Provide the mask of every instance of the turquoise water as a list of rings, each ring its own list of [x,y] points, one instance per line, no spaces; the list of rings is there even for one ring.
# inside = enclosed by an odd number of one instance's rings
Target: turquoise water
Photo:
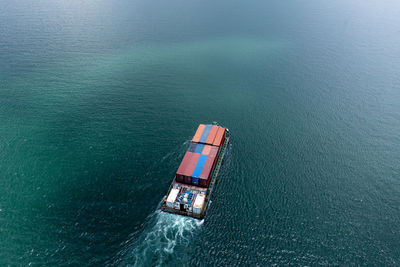
[[[0,5],[0,265],[137,265],[287,265],[400,265],[400,31],[400,3],[396,1],[333,1],[182,1],[120,1],[4,0]],[[215,121],[228,127],[233,136],[216,185],[206,219],[202,221],[161,213],[159,207],[188,144],[199,123],[210,123]]]

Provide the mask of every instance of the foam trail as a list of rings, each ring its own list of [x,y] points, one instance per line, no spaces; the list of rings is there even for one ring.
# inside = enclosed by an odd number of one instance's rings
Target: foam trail
[[[165,264],[171,260],[173,254],[176,253],[176,248],[185,249],[190,243],[192,237],[202,225],[204,220],[200,221],[192,218],[166,213],[158,210],[149,217],[148,227],[137,237],[127,241],[123,250],[119,253],[118,258],[113,265],[126,266],[126,265],[135,266],[160,266]]]

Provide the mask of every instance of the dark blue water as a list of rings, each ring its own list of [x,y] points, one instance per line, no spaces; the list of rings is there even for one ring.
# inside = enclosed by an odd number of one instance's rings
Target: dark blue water
[[[134,265],[138,266],[167,265],[346,265],[400,265],[400,2],[395,0],[283,1],[186,1],[26,0],[3,0],[0,4],[0,265]],[[229,127],[232,137],[206,219],[199,221],[159,212],[159,207],[187,146],[199,123],[210,123],[214,121]]]

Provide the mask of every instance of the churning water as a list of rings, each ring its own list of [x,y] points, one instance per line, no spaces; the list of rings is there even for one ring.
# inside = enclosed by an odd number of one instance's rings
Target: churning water
[[[138,266],[155,265],[159,266],[166,264],[179,254],[175,250],[181,252],[192,243],[192,239],[198,232],[204,221],[172,214],[165,213],[158,210],[149,217],[144,230],[138,237],[133,237],[127,241],[116,259],[113,263],[122,266],[129,265]]]

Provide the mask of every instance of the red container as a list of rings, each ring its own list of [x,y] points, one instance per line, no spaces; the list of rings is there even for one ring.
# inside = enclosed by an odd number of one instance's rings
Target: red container
[[[199,178],[206,179],[206,180],[209,179],[213,166],[214,160],[214,158],[212,158],[209,156],[206,161],[203,168],[202,172]]]
[[[215,146],[212,146],[210,150],[209,154],[204,166],[201,174],[199,178],[199,186],[204,187],[208,187],[210,181],[213,168],[214,168],[218,158],[218,152],[219,148]]]
[[[207,188],[209,185],[211,179],[210,178],[206,179],[207,178],[201,178],[200,176],[199,181],[199,186],[202,187]]]
[[[221,127],[218,127],[218,130],[214,140],[213,143],[214,146],[218,146],[219,147],[223,143],[225,136],[225,128]]]
[[[218,126],[213,125],[211,129],[205,143],[208,144],[212,145],[213,143],[218,130]]]
[[[201,154],[208,155],[209,155],[210,152],[213,147],[214,146],[206,145],[205,145]]]
[[[176,181],[182,183],[184,182],[185,169],[186,169],[191,161],[191,160],[193,153],[189,152],[186,152],[186,153],[176,173]]]
[[[214,146],[213,145],[210,149],[209,156],[211,156],[216,157],[218,153],[219,149],[218,147]]]
[[[201,154],[200,153],[196,153],[186,152],[192,154],[191,158],[187,166],[187,168],[185,168],[184,175],[184,183],[189,184],[191,184],[191,178],[194,170],[196,166],[198,161]]]
[[[205,125],[204,124],[200,124],[198,127],[198,128],[192,140],[192,142],[194,142],[198,143],[200,139],[205,128]]]

